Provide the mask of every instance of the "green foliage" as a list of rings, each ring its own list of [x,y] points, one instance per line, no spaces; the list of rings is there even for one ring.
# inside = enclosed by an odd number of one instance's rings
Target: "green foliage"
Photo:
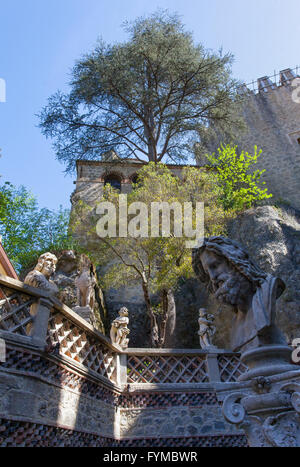
[[[204,203],[205,227],[204,236],[225,234],[227,215],[220,202],[220,190],[215,173],[190,167],[183,168],[181,178],[174,176],[167,166],[152,162],[142,167],[138,173],[138,179],[127,199],[128,209],[128,223],[125,224],[131,234],[126,236],[123,223],[119,220],[119,192],[108,184],[104,188],[102,201],[111,202],[106,207],[109,212],[104,219],[107,227],[116,216],[117,228],[112,237],[97,237],[96,227],[99,216],[95,215],[97,209],[79,202],[74,206],[71,223],[75,234],[84,239],[86,247],[96,264],[106,265],[101,272],[101,285],[105,289],[135,286],[140,283],[150,323],[151,334],[150,346],[161,347],[166,343],[166,322],[175,312],[174,291],[180,283],[193,275],[191,260],[191,249],[187,248],[186,241],[191,241],[185,230],[178,229],[178,225],[182,226],[180,219],[183,212],[184,203],[190,202],[192,214],[192,229],[196,228],[196,203]],[[152,209],[154,202],[166,203],[165,208],[177,203],[171,210],[171,215],[159,215],[159,231],[153,237]],[[170,229],[166,226],[165,219],[170,219]],[[143,237],[140,231],[143,224]]]
[[[176,287],[179,278],[187,278],[192,275],[191,256],[191,250],[186,247],[186,240],[191,240],[184,235],[180,237],[174,237],[174,217],[171,215],[171,237],[161,236],[156,238],[150,237],[151,215],[151,202],[178,202],[182,207],[184,202],[192,201],[193,205],[193,228],[195,228],[195,210],[196,202],[205,202],[205,235],[219,235],[225,233],[226,215],[219,201],[220,192],[215,175],[204,170],[203,171],[190,167],[183,169],[182,179],[175,177],[165,165],[151,163],[144,166],[138,173],[138,181],[133,190],[127,197],[128,207],[134,202],[142,202],[147,206],[149,233],[149,238],[136,237],[117,238],[107,238],[100,240],[95,231],[97,217],[88,218],[91,214],[91,209],[81,203],[76,206],[72,223],[74,232],[84,224],[88,250],[98,264],[105,264],[110,263],[102,280],[102,286],[106,288],[117,288],[138,281],[152,292],[156,293]],[[102,201],[110,201],[116,208],[118,213],[119,192],[114,190],[109,184],[105,186]],[[86,225],[92,223],[93,227],[86,233]],[[129,223],[136,215],[128,215]],[[162,219],[160,219],[160,227],[162,227]]]
[[[138,18],[134,23],[124,26],[130,38],[127,42],[111,45],[100,41],[95,49],[77,62],[72,73],[71,88],[69,94],[58,92],[49,99],[48,104],[40,113],[40,126],[45,135],[54,139],[54,145],[58,160],[66,164],[66,171],[73,171],[77,159],[98,160],[103,154],[114,149],[121,158],[129,157],[157,162],[170,160],[175,161],[184,160],[192,154],[194,141],[199,139],[200,130],[212,123],[223,122],[225,126],[230,126],[239,120],[231,110],[233,103],[237,100],[236,83],[231,76],[232,57],[230,54],[214,53],[199,45],[194,44],[192,35],[185,30],[178,16],[161,12],[146,18]]]
[[[32,265],[40,254],[46,251],[50,251],[54,252],[59,250],[71,248],[73,243],[68,234],[69,211],[60,207],[59,211],[52,211],[45,208],[39,209],[37,201],[32,194],[23,186],[16,188],[11,183],[7,182],[0,186],[0,233],[2,237],[2,243],[11,261],[18,272],[23,268],[26,268]]]
[[[215,168],[218,180],[221,187],[221,199],[225,210],[230,210],[239,211],[250,208],[255,202],[271,198],[273,194],[269,194],[267,188],[263,189],[259,185],[266,185],[260,180],[265,170],[253,170],[253,165],[257,163],[258,159],[262,154],[262,150],[258,152],[257,146],[254,147],[254,154],[243,151],[238,155],[237,146],[227,145],[222,145],[218,150],[218,154],[206,155],[209,162]]]

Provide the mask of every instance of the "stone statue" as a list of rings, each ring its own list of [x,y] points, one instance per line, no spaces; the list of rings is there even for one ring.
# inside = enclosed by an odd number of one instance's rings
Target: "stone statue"
[[[285,340],[274,323],[276,307],[276,301],[284,291],[285,285],[282,280],[267,274],[260,270],[249,257],[248,253],[237,243],[229,239],[221,237],[213,237],[206,239],[201,247],[193,250],[193,268],[200,282],[206,283],[217,299],[222,302],[231,305],[234,311],[234,317],[232,327],[231,345],[234,351],[243,351],[271,344],[285,344]]]
[[[260,270],[250,258],[247,252],[235,242],[223,237],[212,237],[204,240],[202,247],[193,251],[193,268],[199,279],[208,285],[218,300],[233,307],[234,315],[232,330],[232,344],[233,350],[242,352],[241,360],[249,369],[238,378],[237,383],[228,389],[226,398],[222,393],[223,404],[222,409],[225,419],[245,431],[250,446],[255,447],[279,446],[300,447],[300,374],[299,367],[291,363],[292,349],[286,343],[275,323],[276,301],[284,291],[285,285],[281,280]]]
[[[39,257],[38,262],[34,270],[27,274],[24,283],[31,286],[43,289],[53,294],[58,294],[58,288],[54,282],[50,280],[51,275],[55,272],[57,261],[56,256],[48,252],[43,254]]]
[[[92,310],[94,309],[95,301],[95,287],[96,283],[95,272],[91,262],[87,257],[83,257],[82,263],[80,269],[80,274],[75,280],[75,285],[77,289],[77,307],[83,308],[88,307]]]
[[[213,323],[215,319],[213,315],[207,313],[206,309],[201,308],[199,311],[199,317],[198,321],[199,325],[199,329],[198,333],[200,341],[200,346],[204,349],[212,346],[210,340],[210,338],[214,335],[216,331],[216,327],[213,324]]]
[[[129,321],[128,314],[128,310],[126,307],[122,307],[119,312],[119,316],[113,321],[111,327],[110,336],[112,343],[119,346],[124,350],[128,347],[129,340],[127,337],[130,332],[128,328]]]

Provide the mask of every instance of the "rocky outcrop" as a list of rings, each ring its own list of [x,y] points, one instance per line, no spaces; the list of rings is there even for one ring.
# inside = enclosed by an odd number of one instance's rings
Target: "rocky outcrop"
[[[260,206],[246,211],[231,222],[228,228],[228,236],[246,247],[252,259],[257,262],[261,269],[273,275],[280,277],[286,283],[286,290],[277,302],[277,314],[276,318],[277,324],[284,334],[289,344],[295,338],[300,338],[300,213],[290,208],[283,207],[279,208],[272,206]],[[209,296],[203,285],[195,279],[187,281],[181,285],[176,294],[177,317],[176,336],[176,347],[200,347],[197,334],[198,328],[197,318],[199,307],[205,307],[211,313],[215,314],[217,331],[212,340],[215,345],[221,348],[230,348],[230,333],[232,318],[232,311],[229,306],[222,305],[213,298]]]
[[[286,290],[277,303],[277,324],[284,333],[289,343],[295,338],[300,338],[300,214],[291,208],[268,206],[264,206],[249,210],[242,214],[232,222],[229,228],[229,236],[245,246],[249,252],[250,256],[254,259],[263,270],[281,278],[286,283]]]

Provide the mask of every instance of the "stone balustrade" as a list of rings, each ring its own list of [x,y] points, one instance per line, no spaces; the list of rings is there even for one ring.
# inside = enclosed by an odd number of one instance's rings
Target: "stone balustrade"
[[[18,343],[35,347],[57,357],[65,357],[92,373],[120,386],[134,384],[160,384],[194,384],[198,385],[215,382],[236,382],[239,376],[247,370],[237,355],[229,351],[214,348],[206,350],[196,349],[138,349],[134,348],[123,351],[113,345],[109,339],[99,332],[65,305],[45,291],[28,286],[19,281],[0,275],[0,337]]]
[[[0,446],[189,446],[241,446],[247,443],[242,431],[231,427],[223,418],[217,396],[218,390],[233,384],[245,369],[237,354],[213,348],[206,351],[194,349],[133,349],[121,350],[83,319],[47,292],[25,285],[19,281],[0,275],[0,337],[6,344],[6,359],[0,361]]]
[[[241,374],[247,371],[247,367],[239,360],[239,354],[224,350],[213,348],[208,350],[186,349],[129,349],[126,351],[127,357],[127,384],[187,384],[199,385],[209,383],[229,383],[236,382]]]
[[[58,358],[65,357],[69,360],[82,366],[96,376],[100,376],[112,382],[117,383],[118,349],[114,347],[108,339],[75,313],[68,307],[45,291],[31,287],[19,281],[0,275],[0,337],[7,341],[34,347]]]

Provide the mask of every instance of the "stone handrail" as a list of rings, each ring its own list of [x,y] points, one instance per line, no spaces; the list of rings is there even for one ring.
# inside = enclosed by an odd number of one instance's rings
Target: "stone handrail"
[[[82,367],[95,377],[107,380],[115,384],[120,384],[118,371],[120,350],[111,343],[107,338],[69,308],[46,291],[29,286],[17,280],[0,275],[0,335],[5,341],[20,344],[24,346],[36,348],[52,357],[65,359],[68,363]]]
[[[168,385],[175,385],[204,386],[213,383],[229,383],[236,382],[238,377],[247,369],[239,360],[239,355],[229,351],[212,348],[208,350],[188,349],[142,349],[134,348],[123,351],[86,321],[65,305],[45,291],[27,285],[17,280],[0,275],[0,336],[9,342],[27,347],[33,347],[53,358],[63,359],[67,364],[82,368],[93,376],[118,387],[134,386],[141,387],[157,385],[164,387]]]
[[[127,383],[136,385],[145,384],[153,384],[157,385],[166,384],[186,384],[193,385],[222,382],[229,383],[236,382],[239,376],[247,370],[246,366],[240,361],[239,355],[231,351],[219,349],[213,347],[207,350],[195,349],[127,349],[127,366],[126,370],[127,378]]]

